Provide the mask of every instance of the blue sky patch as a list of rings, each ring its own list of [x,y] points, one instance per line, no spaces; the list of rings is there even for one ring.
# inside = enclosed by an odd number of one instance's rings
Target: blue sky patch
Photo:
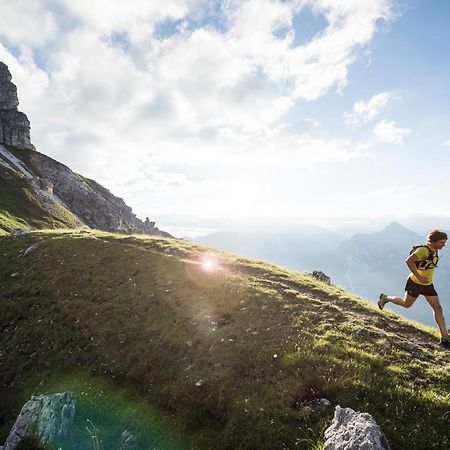
[[[293,47],[304,45],[311,41],[314,37],[324,31],[328,27],[328,22],[323,14],[315,14],[308,8],[303,8],[299,13],[294,16],[293,20],[293,24],[295,32],[294,38]]]

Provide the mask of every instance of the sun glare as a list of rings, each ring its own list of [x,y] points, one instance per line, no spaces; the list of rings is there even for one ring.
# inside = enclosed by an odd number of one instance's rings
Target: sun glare
[[[219,269],[220,265],[218,259],[212,255],[206,255],[202,258],[201,265],[202,269],[207,272],[213,272]]]

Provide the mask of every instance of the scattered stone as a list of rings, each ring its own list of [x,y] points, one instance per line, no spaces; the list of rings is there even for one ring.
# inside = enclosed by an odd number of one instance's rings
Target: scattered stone
[[[331,402],[327,399],[325,398],[321,398],[323,399],[318,400],[317,404],[320,406],[324,406],[326,407],[331,406]]]
[[[313,271],[312,274],[313,277],[329,285],[331,284],[331,278],[324,273],[320,271]]]
[[[20,257],[28,256],[29,254],[33,252],[38,248],[38,244],[33,244],[35,245],[32,245],[25,250],[20,253],[19,256]]]
[[[202,379],[199,379],[195,381],[195,386],[198,386],[196,387],[202,386],[204,382],[203,381]]]
[[[12,229],[9,234],[12,237],[21,237],[27,235],[32,230],[30,229]]]
[[[12,272],[11,277],[16,277],[20,274],[16,272],[14,273],[13,274]]]
[[[367,413],[356,412],[350,408],[342,408],[338,405],[335,409],[334,419],[330,427],[326,430],[324,435],[325,441],[323,450],[392,450],[385,436],[371,415]]]
[[[121,435],[121,439],[120,444],[118,448],[122,449],[126,449],[129,443],[132,447],[136,440],[136,439],[132,434],[132,433],[127,430],[124,430]]]
[[[416,344],[409,342],[407,342],[403,345],[404,349],[405,349],[409,351],[415,351],[421,348],[420,347],[420,346]]]
[[[57,437],[66,436],[71,425],[72,425],[75,413],[75,401],[74,394],[69,392],[37,396],[33,396],[23,407],[8,437],[4,446],[4,450],[13,450],[19,447],[24,440],[35,435],[43,446]]]

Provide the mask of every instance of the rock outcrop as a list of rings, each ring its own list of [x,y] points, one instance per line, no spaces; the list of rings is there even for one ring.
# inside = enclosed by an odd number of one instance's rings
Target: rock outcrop
[[[335,414],[332,424],[325,432],[325,436],[324,450],[392,450],[385,436],[371,415],[367,413],[356,412],[350,408],[342,408],[338,405],[335,410]]]
[[[313,271],[312,274],[313,277],[329,285],[331,284],[331,278],[321,271]]]
[[[30,139],[30,123],[26,115],[18,110],[19,103],[17,93],[17,88],[11,81],[12,78],[7,66],[0,61],[0,143],[10,145],[22,149],[35,150]]]
[[[37,176],[39,186],[50,195],[58,199],[87,226],[107,231],[129,233],[143,233],[170,237],[170,235],[158,229],[153,222],[148,221],[144,222],[136,217],[132,210],[122,199],[115,196],[108,190],[95,181],[83,177],[75,173],[66,166],[36,151],[29,155],[28,165]]]
[[[25,182],[34,208],[39,207],[44,213],[40,216],[47,216],[51,221],[70,226],[86,226],[112,232],[131,233],[143,233],[168,237],[172,236],[156,227],[154,222],[147,219],[143,221],[136,217],[131,208],[122,199],[115,196],[108,190],[95,181],[86,178],[74,172],[68,167],[37,151],[30,142],[30,124],[25,114],[17,111],[18,103],[17,88],[11,81],[11,75],[6,65],[0,61],[0,176],[9,180],[9,186],[14,182],[10,181],[16,178],[22,187]],[[28,217],[18,217],[28,223]],[[6,186],[1,185],[7,196]]]
[[[73,422],[75,414],[75,399],[72,393],[65,392],[39,396],[33,396],[23,407],[11,431],[3,448],[5,450],[13,450],[20,447],[26,440],[33,438],[37,439],[42,445],[52,441],[56,438],[65,436]]]

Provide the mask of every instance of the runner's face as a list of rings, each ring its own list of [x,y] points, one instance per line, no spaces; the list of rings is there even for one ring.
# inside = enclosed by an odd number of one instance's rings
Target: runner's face
[[[437,249],[441,249],[446,246],[447,239],[444,239],[440,240],[433,242],[433,246]]]

